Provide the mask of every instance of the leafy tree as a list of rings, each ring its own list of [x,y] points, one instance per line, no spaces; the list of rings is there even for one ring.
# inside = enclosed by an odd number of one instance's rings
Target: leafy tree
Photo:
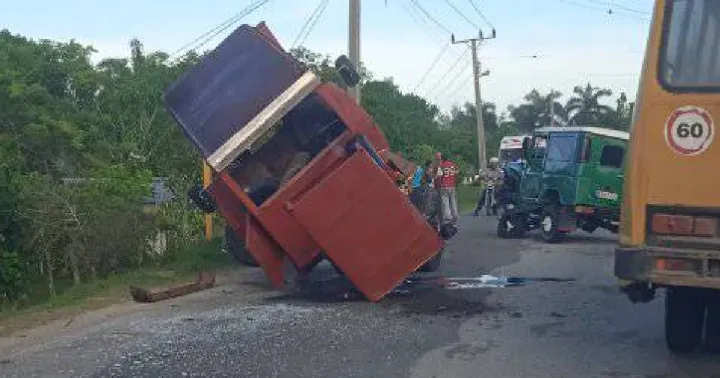
[[[612,108],[601,103],[601,100],[612,95],[612,90],[596,87],[589,83],[584,86],[575,86],[573,90],[574,96],[569,99],[566,107],[569,115],[569,123],[575,125],[596,125],[614,111]]]
[[[620,130],[628,130],[632,120],[632,116],[634,109],[634,102],[629,102],[626,94],[623,92],[616,101],[616,107],[614,111],[607,114],[602,120],[602,125],[608,127]]]
[[[555,122],[562,124],[567,120],[567,107],[558,101],[562,96],[561,92],[553,90],[546,94],[543,94],[536,90],[533,90],[524,97],[524,103],[517,106],[509,106],[508,110],[518,129],[524,132],[529,132],[538,127],[550,126],[553,122],[553,111],[555,116]]]

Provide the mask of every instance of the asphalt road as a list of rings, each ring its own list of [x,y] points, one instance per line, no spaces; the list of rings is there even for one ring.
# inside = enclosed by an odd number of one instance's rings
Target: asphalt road
[[[531,236],[523,240],[499,240],[494,234],[494,218],[462,218],[460,233],[451,243],[443,269],[447,276],[476,276],[489,273],[528,277],[576,278],[574,282],[533,283],[520,287],[461,291],[427,290],[390,298],[375,304],[360,301],[333,302],[283,295],[268,289],[261,273],[253,269],[241,269],[212,290],[151,305],[125,304],[26,332],[12,338],[0,339],[0,376],[32,377],[123,376],[159,377],[212,376],[293,377],[720,377],[720,356],[701,355],[674,357],[665,350],[662,328],[662,297],[650,304],[634,305],[616,291],[612,274],[612,249],[616,239],[607,234],[576,234],[560,245],[546,245]]]

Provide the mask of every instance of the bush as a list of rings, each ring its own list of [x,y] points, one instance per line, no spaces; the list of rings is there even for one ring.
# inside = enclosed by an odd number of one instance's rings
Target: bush
[[[4,302],[15,301],[23,296],[26,292],[29,281],[27,265],[18,252],[0,249],[0,302]]]

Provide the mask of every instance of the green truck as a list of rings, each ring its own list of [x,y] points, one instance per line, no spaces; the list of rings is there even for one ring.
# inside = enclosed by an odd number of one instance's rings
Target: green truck
[[[598,228],[605,228],[617,234],[622,196],[624,157],[630,135],[626,132],[597,127],[543,127],[536,130],[523,140],[523,162],[505,164],[505,177],[503,186],[496,194],[500,209],[497,232],[500,237],[520,237],[530,230],[539,228],[545,241],[551,243],[559,241],[568,233],[580,229],[592,233]]]

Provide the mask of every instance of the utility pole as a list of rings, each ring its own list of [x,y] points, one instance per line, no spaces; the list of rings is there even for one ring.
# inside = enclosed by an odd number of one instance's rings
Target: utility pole
[[[205,228],[205,233],[206,241],[212,241],[213,235],[213,221],[212,214],[205,214],[204,224]],[[207,162],[203,161],[203,188],[206,189],[212,184],[212,170],[210,166]]]
[[[477,38],[456,41],[454,34],[451,37],[451,43],[456,44],[470,42],[472,56],[474,84],[476,115],[478,147],[478,168],[483,171],[487,166],[486,151],[486,143],[483,116],[480,83],[480,77],[489,75],[489,71],[481,71],[481,64],[478,57],[478,44],[487,39],[494,39],[497,35],[493,28],[491,37],[484,37],[481,30]]]
[[[360,68],[360,0],[349,0],[349,35],[348,48],[349,52],[348,57],[358,71]],[[360,103],[360,98],[361,92],[360,83],[354,87],[348,89],[350,94],[358,103]]]

